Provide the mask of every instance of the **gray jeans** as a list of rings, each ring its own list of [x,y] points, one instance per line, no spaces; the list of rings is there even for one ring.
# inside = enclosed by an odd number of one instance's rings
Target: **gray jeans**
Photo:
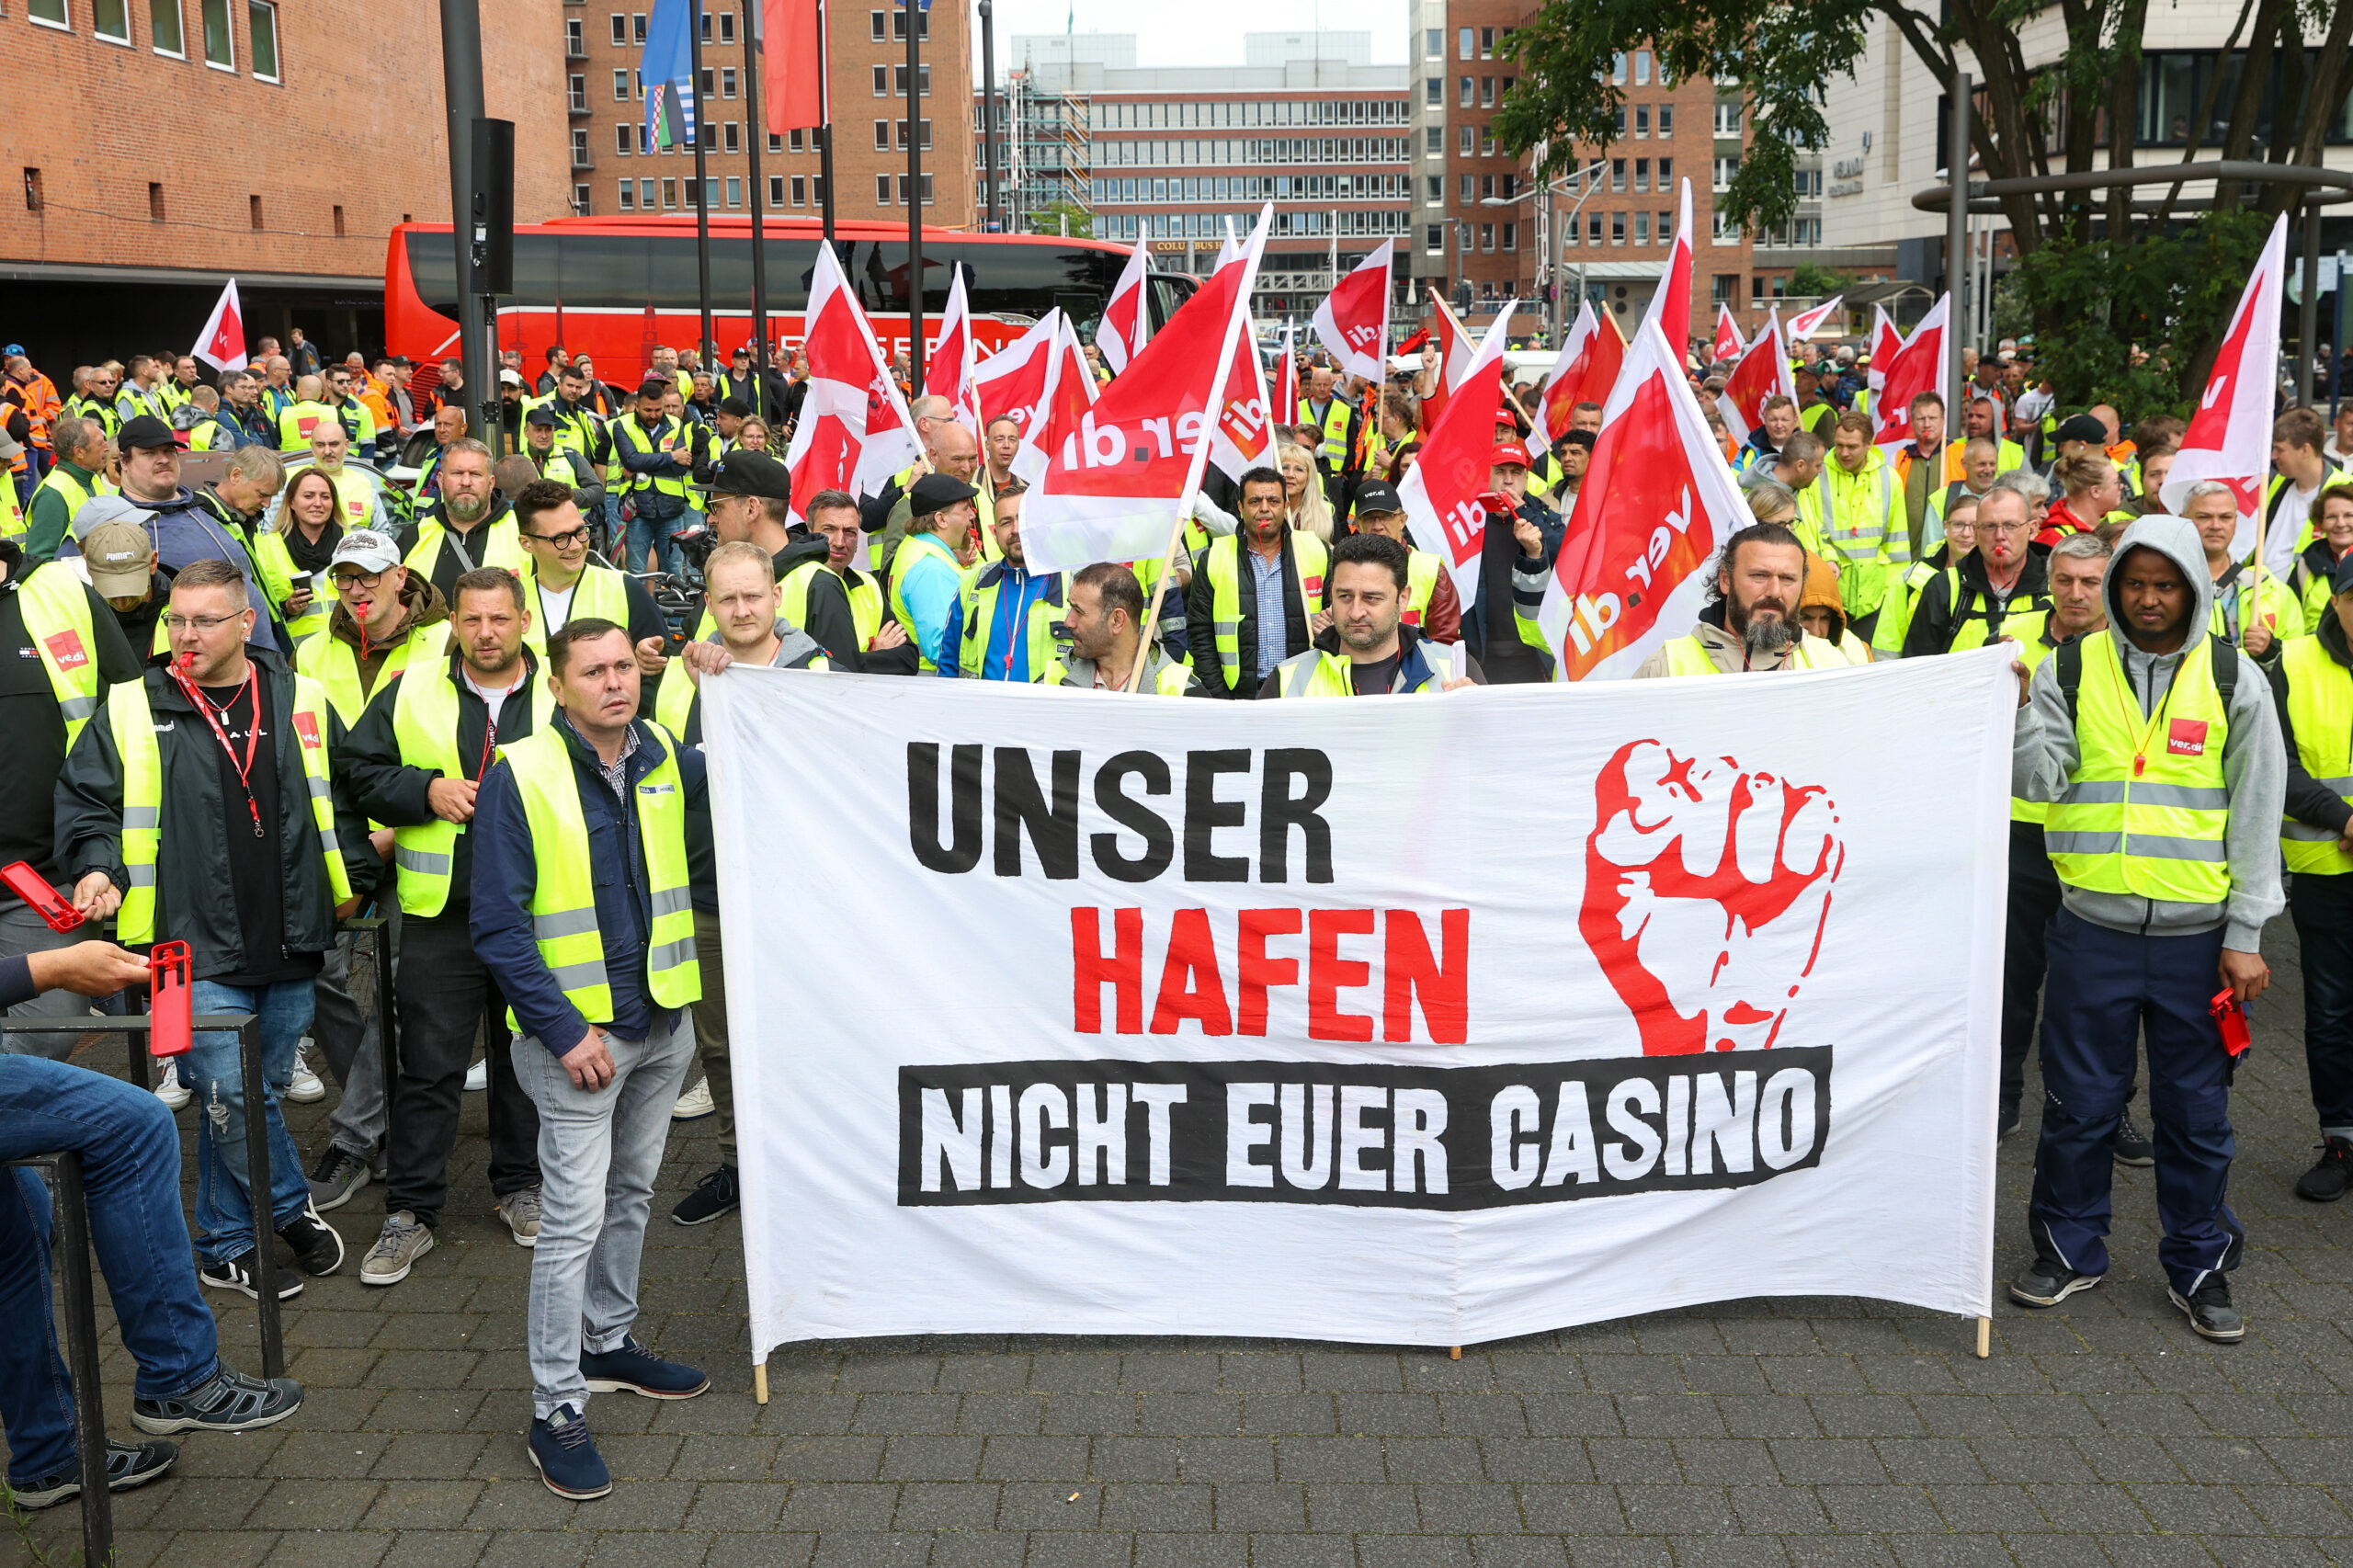
[[[695,1049],[690,1015],[682,1008],[667,1036],[639,1041],[607,1037],[615,1074],[609,1085],[594,1093],[577,1088],[555,1054],[533,1036],[517,1035],[510,1048],[517,1079],[540,1111],[539,1158],[542,1175],[542,1227],[533,1256],[527,1322],[535,1417],[546,1420],[560,1404],[585,1413],[589,1392],[579,1365],[582,1354],[609,1351],[622,1344],[635,1320],[643,1234],[674,1108]]]
[[[86,924],[71,934],[55,934],[33,910],[11,894],[0,893],[0,959],[58,949],[103,934],[99,924]],[[91,1005],[89,999],[63,989],[53,989],[6,1010],[10,1017],[48,1019],[84,1016]],[[0,1049],[62,1061],[69,1056],[76,1042],[76,1036],[63,1034],[45,1036],[6,1036]],[[58,890],[71,901],[71,888]]]
[[[314,985],[314,1016],[311,1033],[342,1092],[330,1121],[332,1144],[361,1159],[374,1162],[385,1145],[386,1119],[381,1014],[377,1000],[377,976],[373,950],[361,950],[357,932],[339,932]],[[382,935],[393,946],[397,963],[399,916],[395,909]],[[355,985],[354,963],[361,968]]]

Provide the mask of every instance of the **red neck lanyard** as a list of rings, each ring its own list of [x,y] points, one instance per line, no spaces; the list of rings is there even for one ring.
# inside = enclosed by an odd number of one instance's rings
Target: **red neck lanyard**
[[[173,673],[203,716],[238,773],[256,838],[265,836],[256,800],[251,789],[250,775],[256,751],[260,727],[256,669],[249,663],[247,675],[237,697],[233,697],[225,707],[217,710],[179,665],[173,665]],[[241,697],[251,698],[252,707],[244,754],[241,759],[221,720],[221,714],[233,710]]]
[[[485,717],[485,739],[474,778],[477,783],[485,775],[497,745],[498,718],[506,701],[514,695],[516,687],[511,685],[497,695],[498,700],[494,706],[488,699],[488,694],[477,692],[484,697]]]

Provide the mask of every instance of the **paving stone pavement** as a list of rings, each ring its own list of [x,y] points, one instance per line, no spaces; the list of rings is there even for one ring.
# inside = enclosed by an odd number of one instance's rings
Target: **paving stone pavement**
[[[353,1272],[381,1216],[378,1187],[332,1216],[352,1249],[345,1275],[312,1284],[285,1314],[291,1371],[310,1391],[304,1410],[280,1428],[242,1437],[188,1437],[176,1475],[116,1502],[124,1565],[757,1564],[764,1568],[2283,1568],[2353,1560],[2353,1207],[2302,1204],[2290,1191],[2313,1145],[2292,934],[2283,917],[2268,934],[2279,974],[2234,1100],[2241,1151],[2234,1199],[2249,1243],[2234,1288],[2252,1331],[2236,1347],[2199,1342],[2164,1296],[2148,1172],[2119,1171],[2115,1268],[2102,1288],[2040,1314],[1997,1303],[1991,1359],[1976,1359],[1969,1321],[1850,1298],[1745,1300],[1463,1349],[1180,1338],[928,1337],[801,1345],[770,1357],[771,1404],[752,1401],[738,1221],[680,1229],[665,1211],[715,1160],[712,1122],[684,1126],[673,1139],[646,1251],[642,1336],[712,1373],[713,1391],[683,1404],[599,1395],[589,1413],[618,1483],[608,1499],[574,1506],[545,1492],[528,1460],[523,1315],[529,1260],[488,1211],[483,1096],[468,1096],[449,1220],[438,1250],[396,1289],[363,1290]],[[2034,1121],[2001,1148],[1997,1269],[2020,1266]],[[73,1560],[79,1527],[69,1506],[0,1533],[0,1565]],[[258,1359],[251,1303],[215,1300],[227,1354],[249,1370]],[[131,1366],[110,1339],[106,1392],[116,1435],[128,1431]],[[292,1108],[306,1153],[325,1135],[324,1106]],[[109,1041],[89,1059],[112,1071],[120,1049]]]

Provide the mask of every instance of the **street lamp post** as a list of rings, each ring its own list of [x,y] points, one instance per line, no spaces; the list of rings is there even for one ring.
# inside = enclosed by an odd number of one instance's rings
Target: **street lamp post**
[[[1552,198],[1565,191],[1571,181],[1588,176],[1597,177],[1609,167],[1608,159],[1599,159],[1575,172],[1508,198],[1493,197],[1482,199],[1481,206],[1508,207],[1540,197]],[[1585,202],[1601,190],[1599,185],[1586,180],[1587,187],[1569,210],[1561,230],[1563,237],[1575,222]],[[1567,326],[1564,309],[1561,313],[1563,319],[1555,322],[1552,311],[1548,306],[1548,326],[1555,347],[1559,347]],[[1554,270],[1549,238],[1540,237],[1540,256],[1548,270]],[[1578,297],[1583,299],[1586,267],[1581,259],[1576,265]],[[1554,210],[1549,202],[1542,211],[1549,224]]]

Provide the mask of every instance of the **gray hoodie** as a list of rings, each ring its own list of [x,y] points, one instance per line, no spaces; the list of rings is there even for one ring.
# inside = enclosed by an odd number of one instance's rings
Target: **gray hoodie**
[[[2232,890],[2223,904],[2188,903],[2096,892],[2063,884],[2063,906],[2085,921],[2120,932],[2171,936],[2198,934],[2222,927],[2225,949],[2256,953],[2263,925],[2283,909],[2279,846],[2287,766],[2268,682],[2252,659],[2242,655],[2239,677],[2229,706],[2222,765],[2231,810],[2224,842]],[[2046,659],[2033,675],[2028,705],[2019,710],[2014,729],[2013,792],[2020,799],[2055,803],[2068,791],[2068,773],[2080,760],[2077,735],[2057,678],[2057,659]],[[2119,564],[2136,547],[2157,551],[2176,563],[2193,590],[2189,626],[2200,632],[2211,624],[2213,589],[2199,535],[2191,523],[2178,517],[2154,515],[2132,523],[2118,540],[2103,591],[2111,631],[2123,623],[2116,597]],[[2185,651],[2153,656],[2118,631],[2109,646],[2121,653],[2126,677],[2147,717],[2162,702]]]

